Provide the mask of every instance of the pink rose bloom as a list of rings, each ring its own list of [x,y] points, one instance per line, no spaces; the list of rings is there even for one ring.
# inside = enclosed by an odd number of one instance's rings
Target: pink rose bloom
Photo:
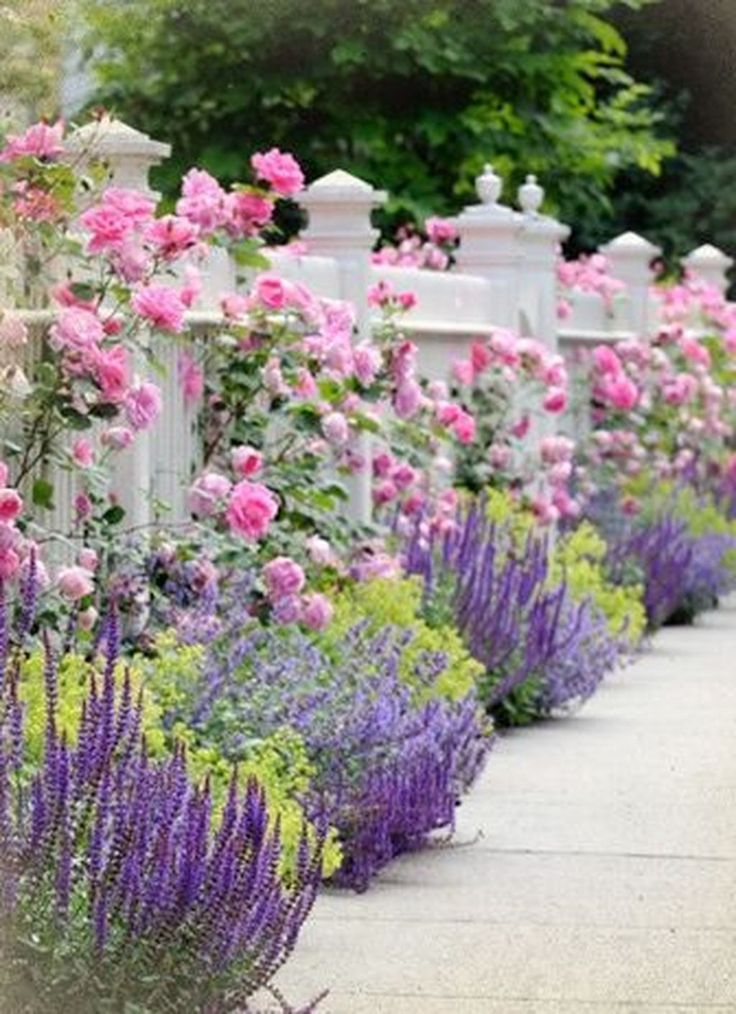
[[[223,505],[233,485],[227,478],[216,473],[210,472],[198,477],[189,489],[187,500],[189,509],[193,514],[202,517],[210,517]]]
[[[0,524],[0,579],[7,581],[16,576],[21,565],[21,559],[18,551],[20,539],[18,531],[9,524]]]
[[[73,441],[72,448],[72,457],[75,464],[82,468],[90,468],[94,463],[94,452],[92,444],[89,439],[82,437],[78,437]]]
[[[451,426],[456,422],[462,411],[459,405],[452,402],[437,401],[435,408],[437,418],[441,425],[446,426]]]
[[[425,230],[431,242],[441,245],[445,243],[453,242],[458,239],[458,231],[455,223],[451,220],[438,217],[429,217],[425,223]]]
[[[227,197],[217,180],[205,171],[193,168],[184,177],[182,183],[182,196],[176,203],[176,214],[187,219],[207,234],[211,233],[228,221]]]
[[[711,361],[710,351],[696,339],[689,337],[683,337],[679,343],[680,348],[685,358],[694,363],[709,368]]]
[[[505,469],[509,465],[511,458],[511,449],[503,445],[493,444],[489,447],[488,454],[489,462],[494,469]]]
[[[474,441],[476,432],[476,425],[474,417],[462,409],[453,424],[453,430],[458,441],[463,444],[469,444]]]
[[[179,293],[182,302],[187,309],[191,309],[192,306],[200,296],[202,288],[201,272],[193,265],[189,264],[184,268],[185,282]]]
[[[427,395],[434,401],[446,401],[449,397],[449,392],[447,383],[442,380],[432,380],[427,387]]]
[[[182,331],[184,327],[184,317],[185,307],[178,292],[172,288],[164,285],[152,284],[138,289],[134,294],[132,300],[132,306],[135,312],[148,321],[156,328],[166,331],[177,333]]]
[[[94,585],[91,573],[83,567],[74,565],[64,568],[57,575],[57,586],[62,595],[71,601],[78,601],[94,591]]]
[[[470,354],[470,359],[473,370],[476,375],[482,373],[492,362],[493,355],[487,344],[483,342],[477,341],[471,345]]]
[[[91,606],[80,612],[77,619],[80,629],[87,632],[92,630],[99,616],[98,611],[93,607]]]
[[[600,345],[594,349],[592,355],[594,364],[597,370],[601,373],[616,376],[621,373],[622,369],[621,361],[615,351],[608,346]]]
[[[322,431],[325,437],[332,446],[342,446],[349,440],[349,428],[347,420],[342,413],[333,411],[328,413],[322,418],[321,423]]]
[[[111,261],[117,274],[128,284],[134,284],[142,281],[150,272],[153,266],[153,262],[149,253],[142,245],[139,239],[135,237],[129,237],[124,240],[119,249],[111,255]]]
[[[635,407],[639,398],[639,391],[635,384],[624,374],[615,377],[608,382],[605,387],[605,395],[610,404],[614,407],[621,410],[628,411]]]
[[[273,212],[273,205],[269,200],[261,196],[245,191],[238,191],[227,195],[226,202],[228,217],[226,228],[230,235],[236,237],[247,237],[256,234],[270,222]]]
[[[387,477],[396,465],[395,459],[388,453],[384,451],[374,455],[372,462],[372,467],[373,475],[377,477]]]
[[[247,480],[243,480],[233,487],[226,516],[230,529],[251,542],[260,539],[266,535],[271,522],[278,512],[278,501],[272,491],[260,483],[254,483]]]
[[[112,207],[104,205],[99,205],[89,209],[80,216],[80,224],[85,231],[91,234],[86,249],[89,254],[119,252],[134,230],[133,222],[121,212]]]
[[[385,479],[376,486],[373,490],[373,501],[377,506],[381,506],[391,502],[397,497],[398,493],[397,487],[393,481],[389,479]]]
[[[475,378],[475,371],[472,362],[468,360],[457,360],[452,365],[452,374],[459,384],[468,386],[472,384]]]
[[[324,630],[330,623],[334,614],[333,606],[325,596],[319,593],[313,593],[303,597],[301,607],[301,620],[309,628],[316,631]]]
[[[551,413],[560,413],[567,407],[567,394],[565,389],[552,387],[545,397],[543,402],[543,406],[545,410]]]
[[[419,472],[407,462],[403,462],[398,464],[391,474],[391,479],[400,490],[404,490],[415,483],[419,477]]]
[[[334,566],[336,562],[336,558],[333,550],[329,543],[324,539],[315,535],[310,537],[305,541],[306,548],[312,562],[319,566]]]
[[[528,433],[531,425],[531,420],[529,416],[525,414],[521,419],[511,426],[511,434],[518,439],[524,439]]]
[[[281,310],[286,306],[289,300],[289,284],[282,279],[274,275],[262,274],[255,279],[252,295],[256,302],[266,309],[271,310]]]
[[[231,320],[233,320],[246,315],[250,308],[250,302],[247,297],[234,293],[221,297],[220,304],[224,316]]]
[[[288,557],[280,556],[268,562],[263,569],[263,577],[269,600],[274,603],[291,596],[296,595],[301,591],[305,583],[305,574],[300,565]]]
[[[52,344],[57,348],[80,352],[94,348],[104,337],[104,330],[102,324],[96,315],[84,309],[72,307],[63,309],[58,316],[56,322],[50,329]]]
[[[533,512],[539,523],[545,525],[550,524],[559,519],[559,511],[551,501],[540,494],[532,500],[531,507]]]
[[[149,427],[158,417],[162,408],[162,398],[160,388],[151,382],[142,382],[129,390],[124,404],[127,421],[134,430],[143,430]]]
[[[406,379],[400,383],[395,393],[393,404],[394,409],[398,417],[402,419],[408,419],[413,417],[420,410],[422,403],[422,394],[421,389],[416,381],[411,379]]]
[[[103,445],[117,451],[121,451],[130,447],[134,440],[134,434],[129,428],[122,426],[113,426],[104,430],[101,436],[101,441]]]
[[[250,478],[256,475],[261,469],[263,465],[263,457],[261,452],[247,445],[243,445],[233,449],[231,453],[231,460],[234,471],[243,478]]]
[[[54,160],[63,153],[63,142],[64,122],[60,118],[53,126],[40,121],[30,126],[22,135],[8,135],[5,148],[0,153],[0,162],[11,162],[24,157],[32,157],[49,161]]]
[[[425,502],[425,496],[420,490],[414,490],[403,500],[401,507],[402,512],[408,516],[416,515],[423,509]]]
[[[401,308],[407,311],[416,306],[418,301],[415,293],[408,291],[397,293],[397,299]]]
[[[381,360],[380,350],[368,342],[362,342],[353,349],[353,368],[356,376],[363,386],[369,386],[374,380],[380,368]]]
[[[297,161],[291,154],[283,153],[277,148],[273,148],[265,153],[255,153],[251,158],[251,165],[258,179],[266,181],[280,195],[284,197],[291,197],[303,189],[304,175]]]
[[[155,210],[156,202],[139,190],[119,187],[108,187],[101,196],[103,205],[118,212],[136,226],[145,226],[153,215]]]
[[[78,560],[79,565],[84,569],[92,573],[97,569],[99,561],[98,555],[94,549],[86,547],[79,551]]]
[[[171,215],[166,215],[160,218],[152,220],[145,229],[145,238],[155,249],[155,253],[166,260],[175,259],[195,244],[199,237],[198,229],[191,221],[181,216]]]
[[[21,513],[24,505],[21,497],[15,489],[8,487],[2,487],[0,490],[0,522],[7,523],[14,521]]]
[[[306,399],[311,399],[319,392],[315,378],[309,370],[305,368],[300,368],[298,372],[298,378],[294,388],[295,393],[301,398]]]

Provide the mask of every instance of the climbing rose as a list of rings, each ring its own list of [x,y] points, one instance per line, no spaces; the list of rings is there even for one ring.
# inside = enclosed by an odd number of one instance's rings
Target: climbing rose
[[[113,450],[120,451],[129,447],[133,442],[135,438],[133,433],[129,428],[122,426],[114,426],[106,429],[101,436],[101,441],[104,446],[109,447]]]
[[[232,466],[235,472],[244,478],[248,478],[252,477],[260,471],[263,465],[263,458],[262,453],[247,445],[243,445],[234,448],[231,453]]]
[[[73,441],[72,448],[72,456],[76,465],[83,468],[90,468],[94,463],[94,453],[92,444],[86,437],[78,437]]]
[[[319,593],[313,593],[304,597],[302,601],[301,616],[303,623],[312,630],[319,631],[324,629],[330,624],[334,612],[332,604],[325,596]]]
[[[338,412],[331,412],[324,416],[321,422],[321,428],[328,442],[334,446],[340,446],[347,442],[349,435],[349,430],[348,423],[344,415]]]
[[[40,159],[53,160],[63,153],[63,139],[64,123],[60,118],[53,126],[40,122],[32,125],[21,135],[8,135],[6,146],[0,153],[0,162],[11,162],[24,157],[34,157]]]
[[[212,472],[200,476],[190,487],[188,495],[188,505],[191,512],[200,517],[207,517],[214,514],[220,501],[224,501],[233,486],[227,478],[216,473]]]
[[[62,595],[69,600],[76,601],[92,593],[94,589],[92,575],[84,567],[76,565],[61,569],[57,577],[57,585]]]
[[[131,427],[135,430],[142,430],[148,428],[156,419],[161,412],[162,404],[161,392],[157,385],[150,382],[143,382],[131,388],[125,401],[125,409],[126,417]]]
[[[274,494],[264,485],[243,480],[233,487],[226,515],[227,521],[232,531],[251,541],[263,538],[267,533],[271,522],[278,512],[278,502]]]
[[[561,388],[551,388],[545,397],[543,402],[543,406],[545,410],[551,413],[558,413],[565,410],[567,403],[567,395],[565,390]]]
[[[134,311],[150,322],[153,326],[162,330],[173,332],[183,331],[185,306],[179,294],[173,289],[165,285],[152,284],[141,288],[133,295],[132,304]]]
[[[14,521],[20,514],[23,508],[23,501],[21,497],[14,488],[4,487],[0,489],[0,522],[6,523]]]
[[[264,274],[255,279],[253,290],[253,298],[266,309],[277,310],[283,309],[286,305],[288,300],[288,283],[274,275]]]
[[[274,603],[290,596],[298,594],[305,585],[305,577],[303,569],[289,557],[279,556],[268,562],[263,569],[263,577],[269,600]]]
[[[55,347],[68,349],[74,351],[84,351],[94,347],[104,338],[104,330],[100,321],[93,313],[81,308],[71,307],[62,310],[50,331],[51,342]]]
[[[302,189],[304,182],[304,175],[298,163],[291,154],[281,152],[276,147],[265,153],[255,153],[251,158],[251,164],[258,178],[268,182],[277,193],[284,197],[291,197]]]

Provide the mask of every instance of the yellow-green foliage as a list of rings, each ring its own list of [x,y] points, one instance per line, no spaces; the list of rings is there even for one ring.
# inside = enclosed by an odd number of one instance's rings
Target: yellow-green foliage
[[[615,585],[607,580],[603,563],[607,549],[605,541],[590,523],[584,521],[571,533],[557,539],[552,555],[549,578],[555,583],[564,578],[573,597],[578,600],[589,596],[606,617],[610,632],[615,635],[623,633],[630,642],[636,643],[641,639],[646,625],[646,616],[642,600],[643,589],[639,586],[627,586]]]
[[[202,648],[177,645],[173,636],[162,636],[157,643],[158,653],[154,658],[139,656],[127,663],[134,699],[142,692],[142,728],[151,756],[164,758],[177,740],[186,744],[190,775],[199,782],[209,775],[216,806],[223,804],[232,775],[232,766],[214,747],[198,744],[192,730],[180,724],[167,731],[163,728],[162,715],[183,699],[187,686],[192,684],[203,661]],[[238,765],[238,778],[243,786],[252,775],[263,785],[272,814],[279,817],[283,844],[285,870],[294,859],[304,823],[304,814],[297,798],[308,786],[313,771],[303,742],[298,733],[286,728],[252,744],[246,759]],[[46,715],[43,653],[39,649],[22,662],[19,696],[25,707],[24,723],[28,762],[35,767],[42,761]],[[71,744],[76,743],[81,706],[92,678],[101,681],[99,668],[79,655],[66,654],[59,664],[57,726]],[[333,834],[326,845],[323,867],[326,877],[334,872],[341,863],[341,850]],[[117,671],[118,695],[122,687],[124,668],[121,662]]]
[[[377,580],[355,585],[335,597],[335,616],[328,629],[321,635],[320,642],[328,653],[339,652],[341,640],[349,629],[360,623],[366,623],[370,632],[376,631],[388,625],[411,630],[414,636],[402,655],[400,674],[407,683],[412,684],[414,664],[423,652],[445,652],[449,658],[448,664],[436,681],[433,688],[422,688],[420,699],[437,695],[453,700],[460,700],[474,687],[476,679],[483,671],[483,667],[471,657],[464,646],[459,632],[450,625],[431,627],[421,618],[421,581],[415,577],[399,580]]]
[[[731,520],[721,511],[713,500],[697,494],[693,489],[686,487],[677,489],[671,484],[667,484],[661,490],[659,499],[669,505],[669,509],[687,523],[690,534],[696,537],[712,534],[726,535],[736,538],[736,520]],[[730,549],[724,552],[723,561],[730,571],[736,574],[736,550]]]
[[[504,528],[511,536],[516,545],[521,545],[535,527],[537,523],[533,514],[530,510],[515,502],[507,491],[490,488],[484,492],[486,507],[486,515],[491,522]]]

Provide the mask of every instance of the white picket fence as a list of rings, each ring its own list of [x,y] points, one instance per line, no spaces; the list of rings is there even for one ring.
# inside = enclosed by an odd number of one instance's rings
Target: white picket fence
[[[568,227],[539,212],[544,194],[532,176],[518,192],[519,212],[501,202],[502,182],[488,165],[477,181],[478,202],[465,208],[456,220],[460,238],[456,268],[446,273],[371,264],[371,253],[378,235],[371,222],[371,213],[385,201],[386,193],[339,169],[311,183],[299,198],[310,219],[304,236],[309,254],[278,253],[272,256],[272,270],[291,280],[299,280],[317,295],[350,300],[355,305],[358,337],[367,337],[372,326],[367,294],[370,285],[382,279],[400,291],[411,290],[418,302],[402,321],[402,327],[418,345],[420,372],[429,379],[448,379],[453,361],[476,339],[495,327],[508,327],[540,340],[573,364],[580,346],[620,340],[649,332],[656,325],[657,305],[650,295],[650,263],[659,250],[635,233],[625,233],[601,248],[610,262],[612,274],[627,284],[625,293],[617,297],[611,311],[596,293],[572,292],[572,314],[562,322],[557,319],[558,287],[555,268],[559,245],[569,233]],[[120,456],[115,484],[132,524],[144,525],[152,519],[156,499],[169,503],[173,520],[185,517],[185,489],[199,457],[195,421],[180,392],[175,349],[165,351],[164,412],[154,430],[139,437],[133,448]],[[149,192],[148,171],[168,156],[170,148],[113,119],[79,129],[68,143],[76,157],[87,150],[108,162],[112,183]],[[205,267],[203,291],[198,310],[190,315],[190,329],[211,328],[220,320],[219,296],[236,288],[236,270],[223,250],[214,250]],[[725,291],[730,259],[713,247],[705,245],[685,258],[690,268]],[[370,489],[366,478],[356,481],[351,492],[351,513],[364,520],[370,516]],[[59,525],[69,522],[60,512]]]

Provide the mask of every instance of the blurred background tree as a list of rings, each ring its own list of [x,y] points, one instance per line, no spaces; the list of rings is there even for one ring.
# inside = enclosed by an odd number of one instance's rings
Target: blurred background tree
[[[509,197],[528,171],[544,179],[550,207],[572,223],[610,211],[609,194],[620,173],[633,168],[655,175],[674,147],[662,128],[651,90],[626,72],[626,42],[605,15],[614,0],[277,0],[88,0],[85,6],[97,85],[92,102],[109,107],[137,126],[173,143],[175,155],[157,181],[166,191],[184,168],[194,162],[229,180],[245,174],[247,153],[273,144],[294,151],[312,178],[339,165],[389,190],[392,217],[452,211],[472,197],[472,180],[488,158],[509,183]],[[636,10],[652,0],[628,0],[627,6]]]
[[[57,0],[0,0],[0,122],[7,119],[26,120],[42,116],[51,116],[58,110],[61,49],[64,32],[62,25],[64,6]]]

